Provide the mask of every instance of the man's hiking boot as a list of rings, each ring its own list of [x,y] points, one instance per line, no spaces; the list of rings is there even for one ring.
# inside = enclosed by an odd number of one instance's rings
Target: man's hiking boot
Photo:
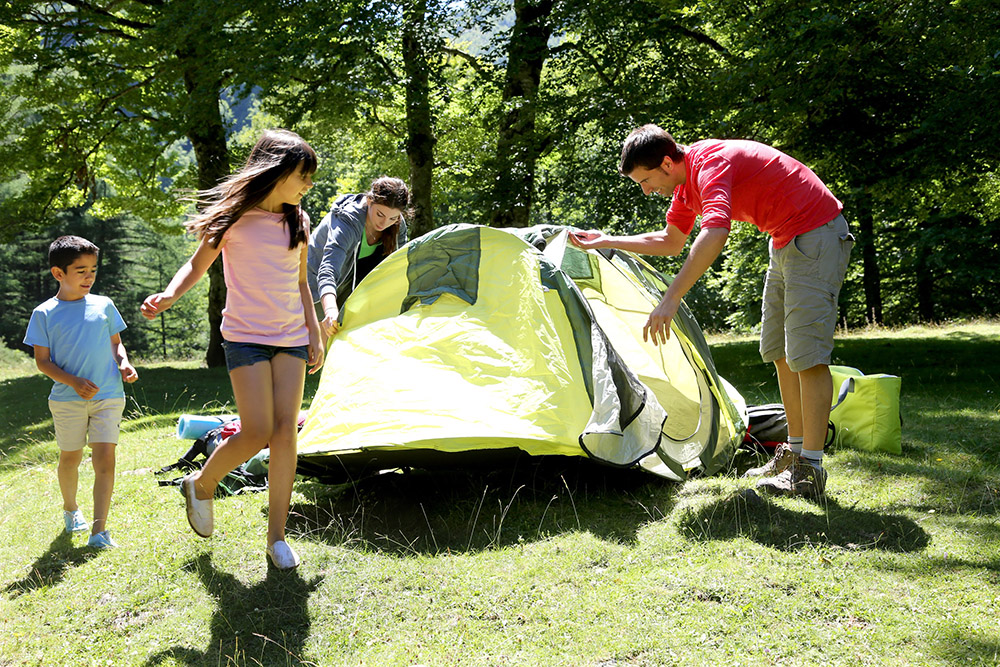
[[[752,468],[746,471],[743,475],[744,478],[755,477],[765,477],[777,475],[792,467],[795,463],[798,457],[787,443],[780,443],[775,449],[773,457],[764,465],[756,468]]]
[[[757,488],[770,493],[811,498],[819,498],[824,495],[827,473],[824,469],[815,467],[809,463],[799,459],[793,466],[773,477],[757,481]]]

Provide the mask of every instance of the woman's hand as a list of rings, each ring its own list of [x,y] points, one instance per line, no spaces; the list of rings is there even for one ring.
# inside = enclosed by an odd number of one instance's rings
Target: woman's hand
[[[339,309],[333,306],[332,310],[325,310],[326,314],[323,320],[320,322],[320,326],[326,336],[329,337],[335,335],[339,332],[340,326],[338,321],[339,315]]]

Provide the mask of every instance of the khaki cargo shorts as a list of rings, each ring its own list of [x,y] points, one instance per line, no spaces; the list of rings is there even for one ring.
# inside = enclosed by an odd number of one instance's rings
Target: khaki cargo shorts
[[[763,360],[769,363],[784,357],[793,372],[799,372],[820,364],[830,365],[838,311],[838,297],[846,272],[854,241],[844,217],[841,215],[825,225],[795,237],[784,248],[776,249],[770,244],[770,258],[763,295],[760,353]]]
[[[125,405],[125,398],[109,398],[89,401],[48,401],[53,418],[57,444],[62,451],[70,452],[80,450],[88,443],[103,443],[118,444],[121,421]]]

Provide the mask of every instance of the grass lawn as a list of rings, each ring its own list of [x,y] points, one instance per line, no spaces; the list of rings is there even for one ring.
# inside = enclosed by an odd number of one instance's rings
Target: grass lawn
[[[828,497],[821,503],[782,498],[753,501],[737,473],[757,460],[741,451],[727,474],[675,484],[638,472],[610,470],[578,459],[524,461],[504,469],[388,474],[333,488],[300,478],[296,485],[288,530],[304,563],[290,574],[268,570],[264,557],[266,494],[231,497],[216,503],[216,534],[204,541],[189,530],[177,489],[157,487],[153,471],[177,459],[188,445],[172,435],[180,413],[232,413],[226,371],[184,362],[139,366],[140,382],[130,387],[109,527],[122,548],[98,553],[85,547],[86,535],[64,535],[55,466],[57,453],[45,399],[50,382],[22,355],[0,353],[0,510],[0,665],[591,665],[595,667],[679,665],[915,665],[998,664],[1000,654],[1000,321],[849,334],[838,341],[834,362],[903,376],[903,456],[840,449],[827,455]],[[773,369],[760,363],[753,338],[712,338],[718,370],[754,404],[777,400]],[[90,518],[92,474],[87,461],[81,468],[81,507]],[[311,378],[306,389],[307,405],[317,385]]]

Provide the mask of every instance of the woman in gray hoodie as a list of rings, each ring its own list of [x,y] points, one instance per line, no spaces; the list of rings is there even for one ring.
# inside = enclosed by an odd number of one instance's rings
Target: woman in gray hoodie
[[[339,330],[339,307],[364,277],[384,258],[407,242],[407,228],[404,215],[410,201],[410,194],[405,182],[399,179],[383,176],[373,181],[368,192],[363,194],[345,194],[337,198],[331,210],[311,233],[308,251],[308,281],[314,300],[322,305],[322,310],[318,312],[324,341]]]

